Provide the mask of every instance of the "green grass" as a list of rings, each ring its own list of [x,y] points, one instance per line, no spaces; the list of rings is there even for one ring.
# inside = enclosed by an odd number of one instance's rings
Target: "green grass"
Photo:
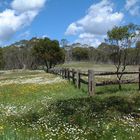
[[[96,87],[96,95],[93,97],[88,97],[87,92],[87,87],[83,85],[81,90],[76,89],[72,84],[64,80],[57,83],[43,84],[34,83],[34,84],[29,83],[25,84],[12,84],[4,85],[0,86],[0,140],[56,140],[123,140],[140,140],[140,93],[138,90],[138,85],[124,85],[121,91],[118,90],[118,86],[112,86]],[[11,74],[9,77],[10,78],[12,74],[14,79],[15,78],[20,77],[20,74],[26,76],[23,78],[27,78],[33,75],[37,77],[43,76],[41,77],[47,76],[51,80],[56,77],[52,75],[41,72],[35,74],[28,72],[25,73]],[[7,74],[1,75],[8,78]]]

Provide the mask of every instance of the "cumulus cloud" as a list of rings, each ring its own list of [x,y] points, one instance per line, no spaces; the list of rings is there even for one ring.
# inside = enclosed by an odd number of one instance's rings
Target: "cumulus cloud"
[[[113,3],[111,3],[107,0],[102,0],[102,1],[96,4],[91,5],[91,6],[88,10],[86,15],[82,18],[70,24],[67,29],[65,33],[67,35],[73,35],[86,33],[91,34],[95,36],[99,36],[98,35],[102,36],[106,34],[108,30],[111,30],[115,25],[119,25],[122,20],[124,16],[123,13],[119,12],[114,12],[113,7]],[[84,38],[87,38],[91,43],[91,38],[93,38],[88,36]],[[93,41],[99,42],[97,38],[95,39],[94,37]],[[80,41],[81,39],[80,40],[81,35],[80,34],[79,39]]]
[[[11,3],[11,7],[17,11],[21,12],[30,11],[36,11],[41,9],[44,5],[46,0],[15,0]]]
[[[130,9],[131,7],[135,6],[138,1],[139,0],[126,0],[126,4],[125,7],[126,9]]]
[[[140,1],[138,0],[126,0],[125,8],[128,12],[129,10],[129,13],[133,16],[135,16],[140,15],[140,8],[139,4],[140,6]]]
[[[7,9],[0,13],[0,42],[5,41],[9,39],[18,31],[22,28],[31,24],[31,23],[38,14],[41,9],[44,5],[46,0],[14,0],[11,4],[11,8],[9,9]]]
[[[84,31],[84,28],[76,23],[71,23],[67,29],[66,33],[64,34],[71,35],[75,35],[81,31]]]
[[[102,40],[106,37],[104,36],[96,35],[88,33],[81,33],[78,37],[78,38],[75,42],[75,43],[79,43],[80,42],[82,44],[86,44],[90,46],[98,47],[101,43],[101,39]]]
[[[124,13],[113,12],[113,5],[107,0],[102,0],[101,2],[97,4],[93,4],[88,10],[88,12],[86,16],[77,21],[70,24],[66,31],[66,34],[71,35],[78,33],[80,31],[88,32],[89,33],[93,33],[98,35],[102,35],[107,33],[106,32],[116,25],[118,25],[122,20],[124,15],[122,14]]]

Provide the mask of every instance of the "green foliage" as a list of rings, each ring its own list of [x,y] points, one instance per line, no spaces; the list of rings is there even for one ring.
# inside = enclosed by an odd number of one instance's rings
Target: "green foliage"
[[[33,48],[33,53],[39,58],[43,61],[47,68],[47,70],[51,68],[56,65],[56,64],[64,61],[64,54],[63,50],[59,47],[59,42],[55,40],[50,40],[49,38],[45,38],[43,39],[39,39],[39,40],[35,45]]]
[[[117,27],[118,26],[114,27],[110,32],[109,30],[107,34],[108,38],[107,41],[108,41],[110,45],[117,46],[116,48],[111,55],[111,59],[112,59],[116,68],[116,73],[121,72],[121,74],[116,74],[118,82],[119,88],[121,91],[121,82],[123,74],[124,70],[125,72],[126,67],[128,64],[128,48],[130,48],[134,42],[134,40],[136,36],[136,32],[138,29],[136,25],[130,24],[129,25]]]
[[[121,26],[117,27],[117,26],[112,29],[112,30],[107,32],[108,39],[106,40],[113,45],[116,45],[123,48],[126,47],[131,47],[132,44],[131,44],[136,35],[136,31],[140,30],[139,29],[139,26],[138,25],[130,24],[129,25]]]
[[[73,59],[79,61],[84,60],[88,60],[89,59],[88,52],[89,54],[89,50],[86,48],[76,47],[75,49],[74,47],[72,51]]]
[[[67,47],[68,43],[67,39],[62,39],[60,43],[61,47],[63,48]]]
[[[0,68],[1,70],[4,66],[4,63],[3,52],[2,48],[0,48]]]
[[[129,37],[128,28],[127,26],[123,26],[117,27],[118,26],[114,27],[110,32],[109,30],[107,34],[109,38],[109,39],[113,41],[117,41],[115,42],[118,43],[116,42],[125,39],[123,38],[128,38]]]

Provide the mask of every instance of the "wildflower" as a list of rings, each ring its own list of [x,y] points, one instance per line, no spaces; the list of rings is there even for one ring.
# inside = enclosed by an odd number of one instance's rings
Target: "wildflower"
[[[3,130],[5,128],[2,126],[0,126],[0,130]]]

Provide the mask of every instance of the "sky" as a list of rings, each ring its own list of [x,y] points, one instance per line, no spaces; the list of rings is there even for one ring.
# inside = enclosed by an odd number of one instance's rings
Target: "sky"
[[[5,46],[20,40],[25,39],[30,39],[33,37],[48,37],[52,39],[56,39],[60,41],[62,39],[67,39],[71,43],[79,43],[91,45],[96,47],[105,40],[107,31],[112,29],[115,26],[127,25],[128,23],[140,24],[140,0],[0,0],[0,45]]]

